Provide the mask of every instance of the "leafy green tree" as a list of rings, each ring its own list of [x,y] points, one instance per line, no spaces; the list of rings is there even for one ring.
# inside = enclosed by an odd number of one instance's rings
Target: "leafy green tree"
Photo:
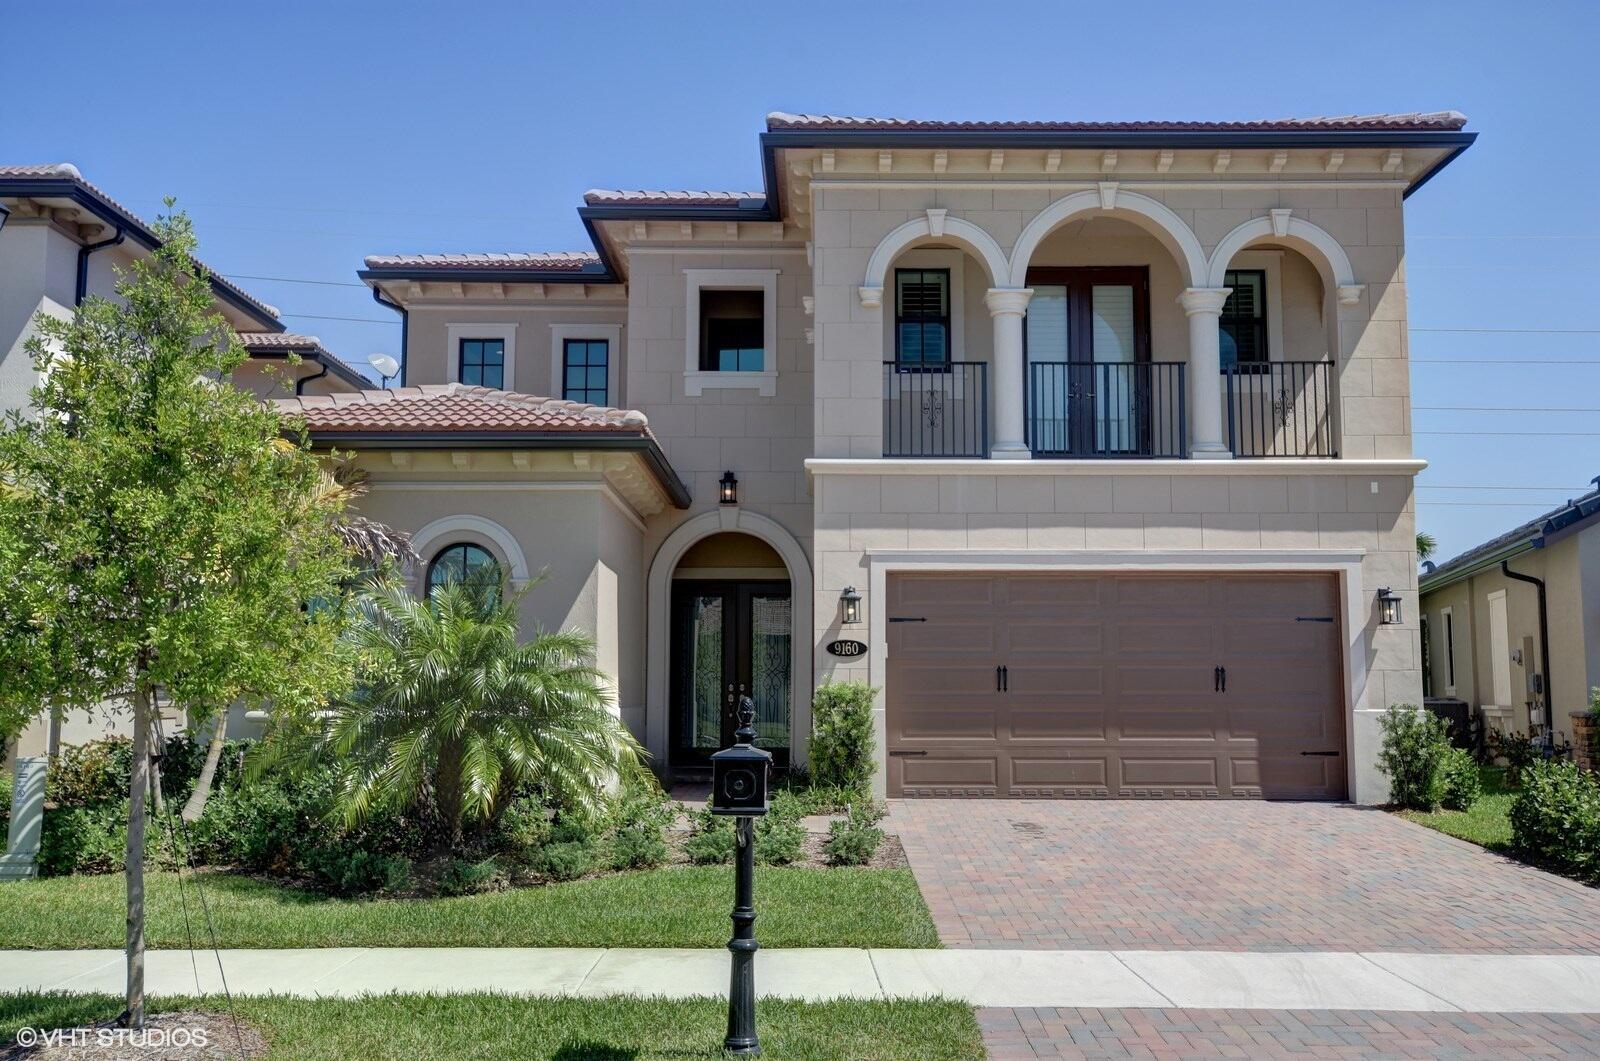
[[[41,314],[27,348],[40,375],[27,411],[12,411],[0,432],[0,669],[0,732],[13,733],[43,711],[131,712],[133,748],[127,831],[127,1021],[142,1024],[144,1003],[143,858],[156,696],[197,714],[239,701],[309,708],[348,677],[340,646],[341,608],[307,609],[306,601],[336,598],[351,569],[337,527],[338,505],[319,501],[320,464],[301,439],[286,443],[277,413],[225,380],[246,355],[214,304],[208,278],[191,256],[195,241],[189,220],[178,213],[156,224],[163,245],[118,280],[118,300],[88,298],[68,320]]]
[[[584,632],[537,632],[529,642],[519,643],[517,613],[520,595],[503,594],[499,585],[472,581],[442,585],[425,600],[390,581],[377,581],[350,620],[348,639],[358,661],[354,690],[314,716],[275,713],[272,730],[252,767],[330,762],[339,777],[337,809],[349,827],[360,823],[377,807],[416,811],[427,821],[435,854],[461,852],[467,829],[492,826],[520,785],[536,784],[553,803],[576,815],[594,815],[602,809],[608,783],[639,763],[643,751],[611,709],[609,682],[593,664],[594,642]]]

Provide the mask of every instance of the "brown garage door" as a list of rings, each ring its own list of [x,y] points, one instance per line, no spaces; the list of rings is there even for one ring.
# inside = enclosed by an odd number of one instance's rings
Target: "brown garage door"
[[[887,687],[888,789],[891,796],[1345,798],[1346,783],[1338,587],[1331,576],[1289,575],[1117,574],[1084,575],[891,575]]]

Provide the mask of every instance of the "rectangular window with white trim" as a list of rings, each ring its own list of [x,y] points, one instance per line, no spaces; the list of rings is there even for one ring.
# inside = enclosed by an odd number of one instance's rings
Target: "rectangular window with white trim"
[[[766,366],[764,306],[764,293],[760,290],[733,290],[701,289],[700,296],[701,353],[699,369],[709,372],[762,372]]]
[[[505,344],[504,339],[492,338],[462,338],[459,345],[459,369],[458,378],[461,383],[504,390]]]
[[[610,352],[608,340],[568,338],[563,342],[563,378],[562,395],[564,399],[602,406],[609,405],[608,373]]]

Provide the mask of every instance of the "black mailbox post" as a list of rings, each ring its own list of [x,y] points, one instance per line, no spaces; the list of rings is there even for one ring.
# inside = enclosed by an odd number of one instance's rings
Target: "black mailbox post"
[[[733,934],[728,945],[731,955],[728,1027],[723,1049],[731,1054],[752,1055],[760,1053],[755,1017],[754,957],[759,947],[754,934],[753,880],[754,862],[753,817],[768,813],[768,792],[772,758],[770,753],[754,747],[754,704],[747,696],[739,702],[739,723],[735,745],[712,755],[712,814],[735,817],[736,847],[735,905],[732,912]]]

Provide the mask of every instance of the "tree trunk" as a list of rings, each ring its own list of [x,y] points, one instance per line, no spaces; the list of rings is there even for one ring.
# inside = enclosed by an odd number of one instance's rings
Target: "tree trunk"
[[[156,716],[161,708],[157,700],[152,712],[150,742],[151,753],[149,791],[154,810],[158,818],[163,818],[166,812],[164,797],[160,758],[165,749],[159,738],[159,728],[156,723]]]
[[[143,872],[146,820],[146,799],[149,783],[150,730],[152,723],[152,699],[150,687],[141,678],[133,695],[133,741],[129,799],[125,874],[126,882],[126,1005],[124,1018],[128,1027],[142,1028],[144,1015],[145,933]]]
[[[223,749],[226,724],[226,714],[216,719],[205,760],[194,788],[181,813],[182,819],[186,822],[195,822],[201,817],[206,805]]]

